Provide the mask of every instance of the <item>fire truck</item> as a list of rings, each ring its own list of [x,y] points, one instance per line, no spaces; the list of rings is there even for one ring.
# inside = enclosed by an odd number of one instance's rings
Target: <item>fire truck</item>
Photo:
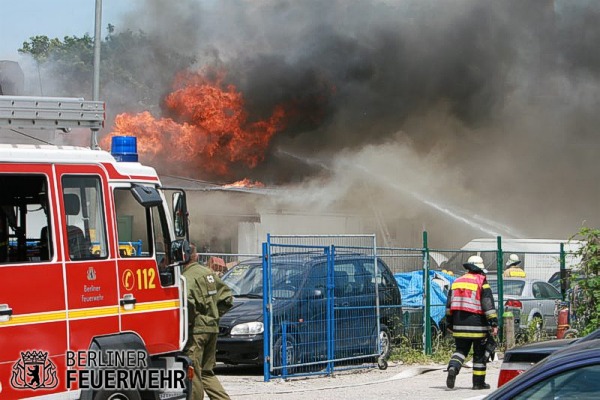
[[[135,137],[115,137],[110,152],[86,147],[43,145],[0,145],[0,399],[44,398],[49,399],[132,399],[191,398],[191,361],[181,353],[188,336],[186,289],[180,266],[190,258],[185,191],[162,186],[155,169],[137,162]],[[100,129],[104,122],[104,103],[82,99],[14,96],[0,96],[0,126],[14,130],[39,128],[69,130],[73,128]]]

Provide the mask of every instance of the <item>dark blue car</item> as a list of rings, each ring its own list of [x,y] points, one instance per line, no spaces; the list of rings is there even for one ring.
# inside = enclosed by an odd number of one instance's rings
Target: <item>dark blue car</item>
[[[286,364],[317,363],[332,357],[338,360],[358,357],[371,354],[377,347],[377,338],[381,346],[381,354],[385,359],[389,355],[391,337],[401,334],[402,322],[401,295],[397,284],[387,265],[378,259],[376,272],[374,257],[352,254],[336,254],[333,267],[334,271],[333,286],[328,290],[327,258],[323,255],[311,254],[271,255],[272,293],[269,308],[272,315],[272,335],[270,345],[273,350],[271,363],[275,366],[282,366],[282,354],[286,354]],[[229,364],[263,364],[264,336],[265,328],[263,322],[263,282],[262,259],[257,259],[243,262],[230,270],[222,277],[224,281],[232,290],[235,298],[234,307],[221,318],[217,346],[217,361]],[[328,338],[336,344],[332,353],[328,354]],[[333,323],[328,324],[327,315],[334,316]],[[376,303],[380,309],[378,325]],[[328,313],[328,305],[333,306]]]
[[[485,398],[489,400],[512,399],[518,400],[533,399],[600,399],[600,339],[595,339],[574,343],[553,353],[524,373],[518,376],[495,391]]]

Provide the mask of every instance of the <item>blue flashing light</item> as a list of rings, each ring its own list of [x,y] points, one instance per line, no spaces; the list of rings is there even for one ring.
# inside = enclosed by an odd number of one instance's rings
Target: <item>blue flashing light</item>
[[[122,162],[138,162],[137,146],[137,142],[136,137],[132,136],[113,136],[111,144],[111,153],[116,160]]]

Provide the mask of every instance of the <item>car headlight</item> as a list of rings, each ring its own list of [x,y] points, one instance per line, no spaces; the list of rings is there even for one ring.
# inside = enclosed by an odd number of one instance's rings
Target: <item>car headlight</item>
[[[233,337],[233,335],[254,335],[263,333],[264,327],[262,322],[250,322],[236,325],[232,328],[230,333]]]

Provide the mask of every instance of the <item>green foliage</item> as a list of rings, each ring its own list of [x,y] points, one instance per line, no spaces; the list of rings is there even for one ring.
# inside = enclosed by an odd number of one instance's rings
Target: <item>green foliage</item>
[[[454,340],[451,335],[442,336],[440,333],[437,336],[432,338],[432,355],[426,355],[422,348],[417,348],[413,347],[410,338],[404,337],[394,346],[390,357],[390,361],[399,362],[406,364],[429,364],[433,363],[438,364],[447,364],[454,350]]]
[[[18,52],[22,54],[29,54],[33,57],[36,62],[41,63],[45,62],[48,58],[55,50],[57,48],[62,46],[62,42],[58,38],[51,39],[46,36],[42,35],[38,35],[30,38],[29,42],[24,42],[22,48],[18,49]]]
[[[575,254],[582,259],[572,274],[571,287],[572,307],[574,307],[576,319],[576,324],[581,336],[588,334],[600,327],[600,229],[594,229],[583,226],[574,238],[581,240],[585,243]]]
[[[187,68],[195,62],[195,58],[181,54],[174,49],[161,46],[156,38],[150,37],[143,32],[133,32],[129,30],[117,33],[114,26],[109,24],[107,37],[101,42],[100,73],[101,99],[120,112],[125,111],[136,111],[157,108],[162,96],[170,89],[175,73]],[[32,37],[18,50],[22,54],[29,54],[37,63],[45,87],[51,83],[56,93],[44,93],[48,95],[82,97],[91,98],[93,75],[94,53],[94,38],[86,34],[82,37],[66,36],[62,40],[41,35]],[[132,104],[136,106],[136,110],[131,109]]]
[[[74,96],[80,96],[82,92],[89,92],[92,84],[93,64],[93,39],[87,34],[80,38],[73,36],[65,36],[62,41],[56,37],[52,39],[42,35],[31,37],[29,41],[23,43],[23,47],[18,50],[20,54],[30,54],[37,63],[41,71],[52,76],[54,80],[58,82],[65,92]]]
[[[516,346],[532,342],[537,342],[546,340],[550,339],[550,338],[543,328],[543,319],[539,317],[533,317],[527,324],[527,328],[517,333],[515,338]]]

